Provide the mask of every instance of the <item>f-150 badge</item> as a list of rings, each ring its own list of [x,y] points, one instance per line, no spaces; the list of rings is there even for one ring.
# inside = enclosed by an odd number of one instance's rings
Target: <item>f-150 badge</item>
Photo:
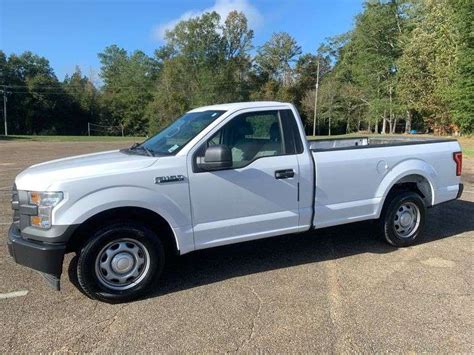
[[[155,177],[155,183],[158,184],[174,182],[177,182],[184,181],[185,177],[184,175],[170,175],[172,176],[167,176]]]

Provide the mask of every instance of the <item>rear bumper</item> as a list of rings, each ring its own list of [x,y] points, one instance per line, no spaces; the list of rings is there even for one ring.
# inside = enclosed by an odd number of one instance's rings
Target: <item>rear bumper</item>
[[[459,185],[459,189],[457,194],[456,199],[459,199],[461,196],[463,192],[464,185],[461,182]]]
[[[9,228],[7,243],[9,253],[13,258],[16,263],[38,271],[44,274],[45,278],[49,281],[52,286],[59,289],[59,279],[62,272],[62,268],[66,247],[66,243],[47,243],[38,241],[34,241],[23,238],[19,229],[14,223]]]

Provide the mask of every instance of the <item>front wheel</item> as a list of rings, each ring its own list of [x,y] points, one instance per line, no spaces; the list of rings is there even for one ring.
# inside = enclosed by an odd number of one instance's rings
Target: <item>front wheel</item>
[[[81,249],[77,264],[77,279],[81,288],[89,297],[103,301],[112,302],[125,302],[139,298],[149,289],[162,272],[165,257],[163,245],[160,240],[151,230],[139,224],[131,223],[116,223],[96,231],[87,244]]]
[[[426,208],[421,197],[416,192],[405,191],[395,195],[388,200],[381,217],[380,221],[382,234],[388,243],[395,246],[400,247],[410,246],[421,240],[423,235],[422,233],[425,221]]]

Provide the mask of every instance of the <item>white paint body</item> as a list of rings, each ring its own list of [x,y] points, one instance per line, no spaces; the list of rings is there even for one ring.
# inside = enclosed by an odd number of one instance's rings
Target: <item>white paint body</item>
[[[456,199],[461,178],[456,175],[452,153],[461,149],[456,141],[437,143],[341,150],[311,151],[298,113],[293,105],[274,101],[222,105],[200,108],[195,111],[210,109],[227,111],[208,126],[175,155],[167,157],[152,157],[126,154],[116,151],[91,154],[56,160],[32,166],[18,175],[16,179],[17,190],[38,191],[64,191],[64,199],[53,211],[53,225],[78,225],[100,212],[117,207],[141,207],[155,212],[164,218],[173,230],[180,253],[184,254],[194,250],[284,234],[306,231],[313,227],[320,228],[379,217],[386,197],[392,186],[405,176],[416,175],[424,177],[429,183],[431,191],[430,205]],[[244,168],[195,173],[192,169],[193,155],[198,147],[221,127],[242,112],[291,109],[295,117],[305,148],[301,154],[259,158]],[[184,181],[156,185],[155,176],[184,175]],[[274,177],[275,170],[292,169],[296,172],[293,178],[279,180]]]

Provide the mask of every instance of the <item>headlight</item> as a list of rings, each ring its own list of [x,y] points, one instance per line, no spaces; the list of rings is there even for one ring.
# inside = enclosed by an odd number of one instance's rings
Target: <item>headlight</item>
[[[55,206],[63,199],[63,192],[28,192],[28,200],[30,204],[38,206],[38,212],[36,216],[30,216],[30,222],[31,226],[44,229],[48,229],[51,227],[52,211]]]

